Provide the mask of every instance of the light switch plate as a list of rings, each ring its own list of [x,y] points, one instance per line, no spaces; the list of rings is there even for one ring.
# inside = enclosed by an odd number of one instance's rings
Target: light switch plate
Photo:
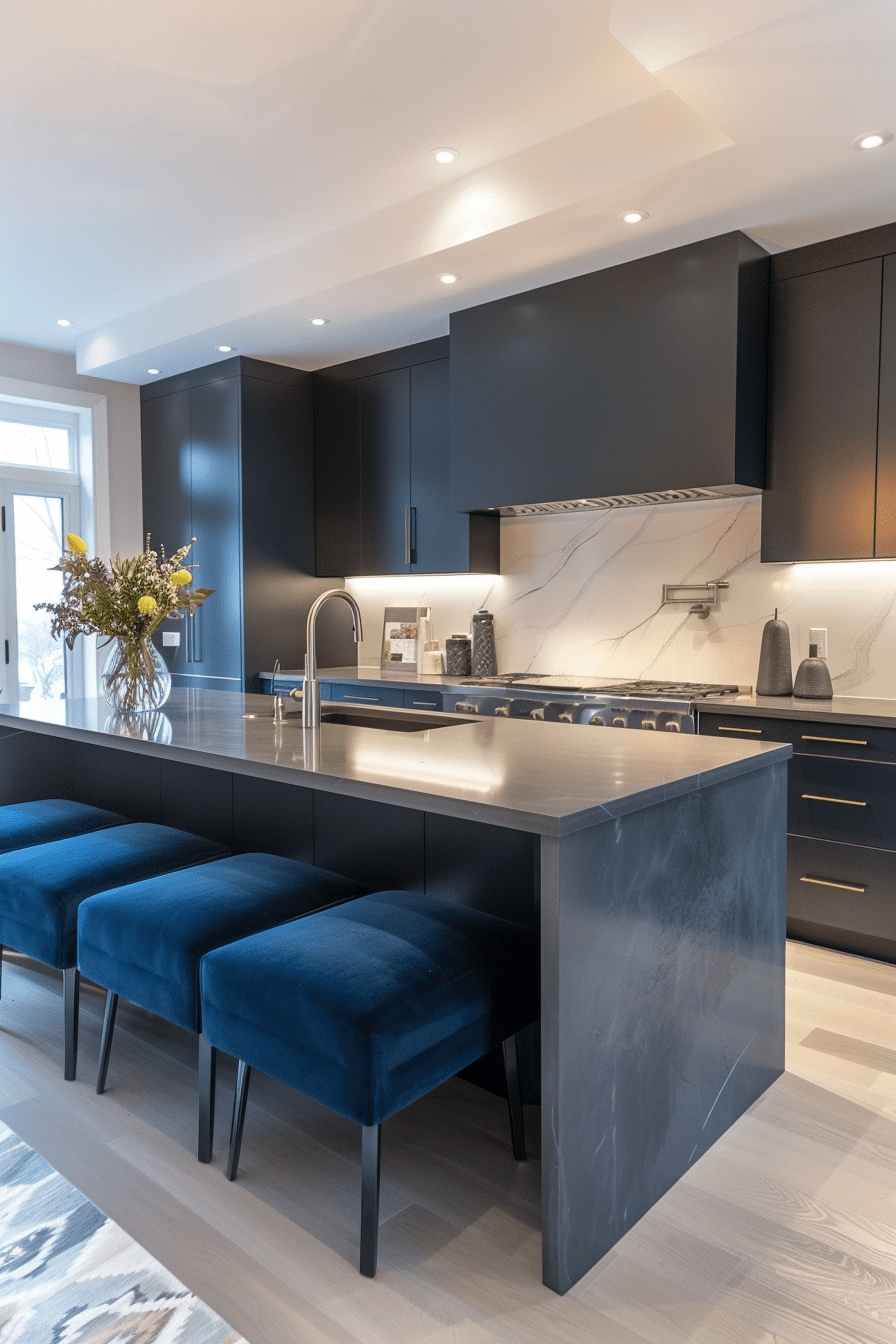
[[[827,628],[810,628],[809,633],[809,644],[817,644],[817,652],[819,658],[827,658]]]
[[[179,647],[181,638],[180,633],[176,631],[162,631],[162,646]]]

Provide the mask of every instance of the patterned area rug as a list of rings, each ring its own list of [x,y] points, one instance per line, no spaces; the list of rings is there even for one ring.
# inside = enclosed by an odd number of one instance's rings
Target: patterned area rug
[[[244,1340],[6,1126],[0,1123],[0,1344],[245,1344]]]

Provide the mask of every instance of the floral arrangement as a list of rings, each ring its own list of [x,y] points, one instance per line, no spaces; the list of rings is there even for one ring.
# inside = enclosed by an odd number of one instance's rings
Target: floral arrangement
[[[65,575],[61,602],[35,604],[35,608],[48,610],[53,616],[51,631],[54,637],[63,636],[71,649],[78,634],[100,634],[108,640],[118,639],[123,650],[122,674],[135,683],[143,678],[152,683],[155,673],[146,642],[165,618],[179,618],[200,606],[215,590],[191,587],[194,577],[185,562],[195,538],[168,557],[162,546],[158,552],[151,549],[148,533],[143,554],[123,560],[118,553],[108,567],[98,558],[88,559],[86,542],[74,533],[67,533],[67,547],[57,566]]]

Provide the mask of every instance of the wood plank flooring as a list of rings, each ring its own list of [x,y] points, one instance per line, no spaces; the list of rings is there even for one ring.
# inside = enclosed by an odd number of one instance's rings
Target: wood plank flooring
[[[66,1085],[61,1078],[61,983],[58,974],[12,954],[5,958],[0,1015],[0,1116],[253,1344],[678,1344],[870,1344],[893,1339],[896,1328],[896,967],[792,943],[788,950],[788,1072],[584,1280],[562,1300],[540,1285],[539,1162],[514,1163],[503,1102],[455,1079],[384,1126],[380,1269],[374,1282],[356,1272],[360,1144],[355,1127],[269,1079],[254,1078],[239,1179],[230,1185],[222,1173],[233,1071],[222,1067],[215,1162],[207,1167],[196,1163],[196,1038],[122,1003],[105,1096],[93,1092],[103,998],[91,985],[84,986],[78,1082]],[[538,1152],[538,1110],[527,1107],[530,1152]]]

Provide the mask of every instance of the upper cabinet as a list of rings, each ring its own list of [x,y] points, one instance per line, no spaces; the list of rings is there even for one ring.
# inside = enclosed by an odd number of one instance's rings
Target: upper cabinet
[[[322,370],[314,375],[317,539],[317,573],[321,575],[384,575],[418,573],[498,572],[499,565],[499,519],[452,512],[449,508],[449,364],[446,338]]]
[[[768,488],[763,498],[762,560],[776,562],[893,557],[896,553],[896,254],[896,228],[890,226],[784,253],[774,259],[772,272]]]
[[[745,235],[735,232],[451,314],[451,506],[462,511],[698,489],[720,495],[752,492],[764,485],[767,345],[768,255]]]
[[[170,553],[195,535],[197,539],[190,556],[197,585],[214,588],[214,595],[190,619],[166,622],[162,630],[181,637],[178,646],[162,645],[176,685],[231,690],[262,690],[259,674],[270,669],[278,657],[285,666],[302,666],[306,612],[315,596],[327,586],[314,578],[312,397],[311,374],[261,361],[238,357],[141,388],[144,529],[152,534],[153,547],[163,544]],[[335,666],[354,659],[355,653],[348,626],[321,627],[327,663]]]

